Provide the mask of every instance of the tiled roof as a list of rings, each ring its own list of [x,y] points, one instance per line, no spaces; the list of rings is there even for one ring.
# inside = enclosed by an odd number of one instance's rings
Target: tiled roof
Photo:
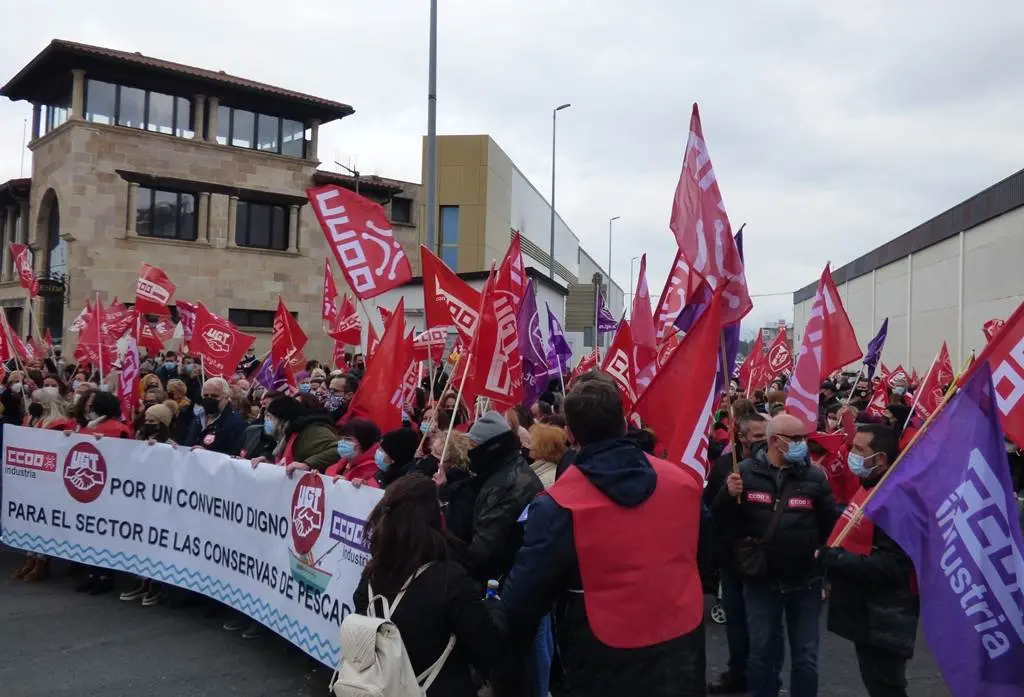
[[[106,48],[59,39],[55,39],[0,90],[0,94],[15,100],[28,98],[38,74],[66,64],[69,58],[88,58],[110,61],[157,73],[269,97],[313,109],[326,121],[345,117],[355,112],[349,105],[231,75],[225,72],[205,69],[147,56],[142,54]]]

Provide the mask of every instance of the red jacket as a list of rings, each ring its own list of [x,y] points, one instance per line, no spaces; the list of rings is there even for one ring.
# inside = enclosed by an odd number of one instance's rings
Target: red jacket
[[[119,421],[106,418],[93,428],[83,427],[78,432],[83,435],[100,435],[105,437],[120,438],[132,438],[132,433],[130,427]]]
[[[340,461],[328,467],[324,474],[328,476],[340,476],[346,480],[361,479],[369,486],[379,488],[375,475],[378,469],[375,459],[375,454],[379,447],[378,443],[369,449],[362,453],[351,463]]]

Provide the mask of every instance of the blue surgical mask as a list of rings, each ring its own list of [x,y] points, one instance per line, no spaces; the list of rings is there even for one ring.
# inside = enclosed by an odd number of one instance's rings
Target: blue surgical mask
[[[165,369],[170,370],[174,370],[177,366],[178,365],[174,362],[168,361],[163,364]]]
[[[337,445],[337,451],[341,459],[350,459],[356,456],[356,445],[350,441],[346,440],[340,440]]]
[[[419,428],[421,432],[425,434],[430,432],[431,428],[431,424],[429,422],[425,421],[420,424]]]
[[[901,396],[905,394],[908,388],[901,386],[897,386],[892,388],[893,394]]]
[[[388,462],[386,454],[382,450],[378,449],[375,453],[375,462],[378,468],[382,471],[386,472],[389,468],[391,463]]]
[[[847,463],[848,467],[853,474],[859,478],[868,478],[875,468],[865,466],[866,461],[876,456],[878,452],[866,458],[854,452],[848,453]]]
[[[268,416],[266,416],[263,425],[263,429],[265,434],[269,436],[273,436],[276,432],[277,424],[275,420]]]
[[[801,464],[805,462],[808,455],[808,445],[804,439],[799,441],[791,441],[786,452],[785,457],[786,461],[792,464]]]
[[[311,390],[311,385],[308,383],[304,383],[299,385],[299,391],[303,393],[309,393]]]

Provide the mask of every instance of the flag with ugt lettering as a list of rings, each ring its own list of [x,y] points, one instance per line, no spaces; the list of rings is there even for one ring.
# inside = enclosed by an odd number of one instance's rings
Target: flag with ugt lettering
[[[329,246],[355,296],[363,300],[371,299],[412,279],[411,265],[400,243],[394,236],[387,214],[380,205],[337,184],[307,189],[307,195]]]
[[[1024,548],[990,367],[982,361],[973,375],[915,442],[865,506],[867,516],[893,538],[914,562],[920,593],[923,626],[926,640],[954,697],[1020,697],[1024,688]]]

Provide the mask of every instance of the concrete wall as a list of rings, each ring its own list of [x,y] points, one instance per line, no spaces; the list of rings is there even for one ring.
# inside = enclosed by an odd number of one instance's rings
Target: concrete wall
[[[891,367],[901,364],[922,374],[928,370],[943,341],[947,343],[955,368],[961,368],[972,349],[979,351],[986,345],[981,325],[993,318],[1006,319],[1024,299],[1024,278],[1019,269],[1024,253],[1024,208],[1018,208],[953,237],[837,286],[862,348],[866,347],[884,319],[889,318],[888,336],[881,359]],[[794,306],[795,344],[798,351],[812,302],[813,297]]]

